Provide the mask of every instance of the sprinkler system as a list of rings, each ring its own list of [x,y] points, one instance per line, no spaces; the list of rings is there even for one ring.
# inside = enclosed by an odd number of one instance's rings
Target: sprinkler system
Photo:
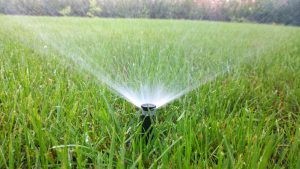
[[[141,118],[142,124],[142,136],[147,135],[145,136],[146,140],[146,144],[152,137],[152,122],[154,122],[155,118],[156,105],[152,104],[143,104],[142,106],[141,104],[142,112]]]

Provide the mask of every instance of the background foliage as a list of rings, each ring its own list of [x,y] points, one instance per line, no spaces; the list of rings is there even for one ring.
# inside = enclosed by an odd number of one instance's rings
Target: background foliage
[[[277,23],[295,25],[300,25],[300,0],[146,0],[69,0],[0,0],[0,13],[9,14],[36,15],[40,15],[61,16],[65,15],[78,16],[90,16],[131,18],[163,18],[186,19],[218,20],[221,21],[236,21],[240,22],[247,21],[253,21],[263,23]]]

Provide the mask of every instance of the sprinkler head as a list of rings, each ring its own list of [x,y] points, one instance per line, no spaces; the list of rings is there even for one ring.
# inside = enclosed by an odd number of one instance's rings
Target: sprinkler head
[[[146,144],[152,137],[152,123],[155,119],[155,114],[156,106],[153,104],[143,104],[142,106],[141,104],[142,112],[141,118],[142,124],[142,134],[143,136],[146,135]]]
[[[156,105],[152,104],[142,104],[141,106],[142,110],[142,114],[145,116],[150,116],[148,115],[153,116],[155,115]]]

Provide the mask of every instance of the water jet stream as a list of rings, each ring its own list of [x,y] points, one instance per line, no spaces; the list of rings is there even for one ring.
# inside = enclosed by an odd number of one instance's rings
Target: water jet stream
[[[66,57],[66,63],[70,60],[76,65],[93,76],[106,85],[113,91],[137,107],[141,107],[145,103],[150,103],[156,105],[156,108],[160,108],[204,84],[230,71],[231,67],[235,67],[266,50],[266,46],[260,48],[257,43],[256,39],[244,38],[250,31],[239,32],[241,33],[230,32],[230,28],[213,32],[208,29],[202,29],[202,23],[184,23],[187,24],[195,24],[194,29],[187,26],[178,27],[171,21],[165,21],[161,24],[164,26],[156,28],[156,21],[134,21],[126,22],[126,20],[96,20],[68,18],[52,18],[47,21],[37,17],[15,17],[15,25],[22,28],[24,32],[31,33],[35,40],[31,41],[23,37],[24,43],[32,44],[34,49],[42,52],[46,52],[44,48],[45,45],[52,49],[47,52],[56,51],[61,56]],[[233,39],[219,38],[226,33],[231,33],[235,35]],[[113,24],[118,24],[123,27],[122,32]],[[255,52],[250,49],[243,46],[255,46]],[[135,26],[131,22],[144,25]],[[221,47],[214,44],[225,44]],[[265,39],[259,39],[260,41],[265,42]],[[273,43],[268,46],[272,47]]]

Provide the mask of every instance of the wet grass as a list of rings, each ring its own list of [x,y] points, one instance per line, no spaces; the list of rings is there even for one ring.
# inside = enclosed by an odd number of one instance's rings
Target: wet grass
[[[235,31],[241,29],[248,30],[249,34],[248,38],[254,38],[252,35],[258,35],[262,43],[258,44],[257,48],[265,46],[276,41],[276,47],[272,47],[225,75],[202,86],[176,101],[157,111],[156,122],[153,130],[154,136],[152,141],[146,145],[140,135],[139,119],[136,108],[110,91],[92,76],[72,65],[62,62],[57,52],[42,53],[38,48],[27,44],[21,39],[32,39],[31,34],[22,33],[23,37],[18,37],[21,29],[9,24],[8,16],[0,16],[1,23],[6,23],[4,27],[0,27],[0,168],[71,168],[75,166],[79,168],[211,168],[300,168],[300,104],[300,29],[291,27],[248,24],[235,24],[210,22],[168,21],[157,20],[158,26],[170,22],[175,25],[188,29],[194,24],[210,27],[211,33],[222,31],[222,25],[229,33],[223,36],[235,36]],[[112,20],[111,23],[139,22],[140,30],[146,20]],[[67,19],[73,22],[85,22],[82,18],[64,18],[62,22],[68,24]],[[41,17],[40,20],[52,22],[52,18]],[[208,45],[213,45],[212,40],[206,39]],[[94,19],[95,24],[103,21]],[[270,29],[272,33],[263,33]],[[230,28],[235,28],[232,33]],[[260,32],[256,34],[250,32]],[[219,45],[228,45],[224,43]]]

